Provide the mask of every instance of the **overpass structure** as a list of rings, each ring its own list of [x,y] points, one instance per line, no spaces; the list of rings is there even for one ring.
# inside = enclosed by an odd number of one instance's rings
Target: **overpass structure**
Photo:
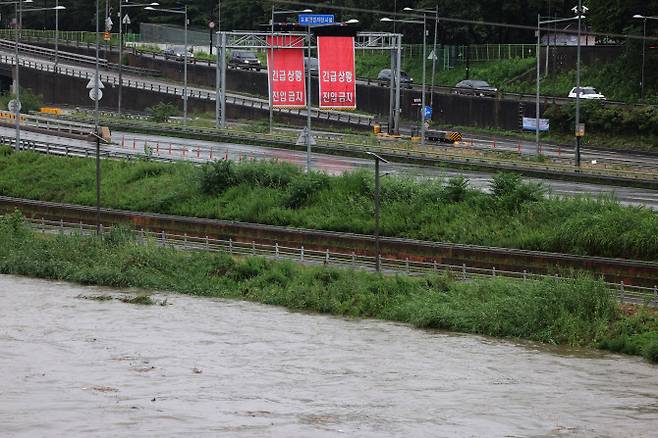
[[[39,47],[20,44],[19,49],[21,53],[19,60],[21,70],[25,69],[52,74],[62,77],[76,78],[89,81],[94,78],[95,72],[89,56],[59,51],[59,61],[55,63],[53,52]],[[123,74],[122,85],[128,89],[145,91],[182,99],[184,94],[184,86],[148,75],[152,72],[145,69],[129,70],[127,74]],[[310,112],[310,116],[317,121],[326,121],[347,126],[368,129],[375,123],[374,116],[364,114],[322,110],[313,107]],[[269,104],[268,99],[234,93],[225,93],[224,97],[226,104],[262,111],[269,111]],[[214,104],[217,99],[217,91],[200,87],[188,86],[188,98],[196,99]],[[115,87],[119,85],[119,73],[113,71],[113,65],[105,62],[99,79],[106,84]],[[11,51],[10,45],[5,41],[0,43],[0,64],[11,68],[16,65],[16,60]],[[306,109],[297,109],[275,108],[277,113],[299,118],[306,117]],[[85,94],[86,90],[81,88],[80,93]]]

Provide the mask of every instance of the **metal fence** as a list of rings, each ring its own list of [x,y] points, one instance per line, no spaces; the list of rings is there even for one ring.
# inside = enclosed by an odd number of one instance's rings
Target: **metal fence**
[[[96,41],[96,33],[88,31],[58,31],[58,39],[62,41],[80,42],[89,42],[91,43]],[[54,40],[56,36],[56,32],[53,30],[27,29],[21,29],[21,37],[26,37],[48,39]],[[0,29],[0,38],[15,40],[15,31],[12,29]],[[125,42],[140,42],[141,38],[140,34],[132,33],[124,33],[123,36]],[[114,45],[118,43],[118,33],[111,33],[111,41]],[[105,41],[101,37],[101,43],[105,43]]]
[[[449,46],[441,45],[437,47],[436,55],[437,59],[437,65],[444,70],[456,67],[458,65],[466,63],[467,58],[469,63],[488,62],[502,60],[514,59],[535,58],[536,46],[532,44],[484,44],[480,45],[469,45]],[[411,45],[403,45],[403,58],[405,62],[415,59],[422,59],[422,45],[416,44]],[[429,56],[433,48],[431,44],[427,44],[427,56]]]
[[[190,250],[226,253],[233,256],[252,256],[293,261],[305,264],[326,266],[359,270],[375,271],[375,257],[352,252],[346,253],[312,250],[307,249],[303,246],[295,247],[280,245],[276,241],[273,245],[227,239],[216,239],[205,236],[194,236],[163,231],[158,232],[127,229],[137,244],[148,244],[185,250]],[[470,267],[464,264],[458,265],[414,261],[409,259],[381,258],[381,269],[384,274],[396,274],[416,276],[432,273],[447,273],[456,279],[465,281],[474,279],[504,277],[528,281],[546,279],[569,281],[573,277],[563,277],[556,275],[548,275],[500,270],[495,267],[490,268]],[[650,288],[620,284],[605,283],[611,294],[621,301],[625,302],[658,306],[658,286]],[[86,235],[95,235],[97,225],[48,220],[41,218],[25,219],[34,231],[45,233],[52,233]],[[113,226],[100,224],[101,235],[107,235],[113,230]]]

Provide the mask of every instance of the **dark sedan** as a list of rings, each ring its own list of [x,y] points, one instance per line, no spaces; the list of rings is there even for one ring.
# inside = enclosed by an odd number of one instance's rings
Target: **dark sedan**
[[[455,86],[456,90],[454,92],[458,94],[480,96],[497,97],[498,89],[490,85],[488,82],[480,80],[463,80]]]

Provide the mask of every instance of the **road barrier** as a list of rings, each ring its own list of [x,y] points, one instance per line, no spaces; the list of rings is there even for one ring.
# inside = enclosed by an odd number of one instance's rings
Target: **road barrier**
[[[355,251],[347,252],[336,252],[329,249],[321,250],[310,250],[303,246],[290,246],[282,245],[277,242],[273,244],[262,244],[255,241],[247,242],[236,241],[232,239],[218,239],[207,236],[198,236],[162,231],[156,232],[142,229],[127,229],[136,243],[194,251],[222,252],[234,256],[266,257],[272,259],[285,259],[305,264],[371,271],[375,271],[375,257],[359,254]],[[405,257],[405,260],[380,257],[382,273],[391,275],[395,274],[416,276],[434,273],[445,273],[456,279],[464,281],[476,279],[502,277],[531,281],[551,278],[562,281],[571,281],[574,277],[538,274],[525,271],[521,272],[498,269],[494,266],[489,269],[478,267],[440,263],[436,261],[429,262],[418,262]],[[619,283],[605,283],[613,296],[621,302],[658,306],[658,286],[651,288],[625,285],[623,281]],[[96,225],[48,219],[42,218],[25,219],[33,230],[42,233],[52,232],[90,236],[96,234]],[[100,224],[101,235],[108,235],[112,230],[113,224]]]

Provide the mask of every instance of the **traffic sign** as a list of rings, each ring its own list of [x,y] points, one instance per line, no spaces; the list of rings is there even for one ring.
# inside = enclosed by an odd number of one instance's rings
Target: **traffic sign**
[[[101,100],[103,96],[103,93],[101,89],[95,90],[97,89],[93,88],[89,90],[89,96],[92,101]],[[98,95],[96,95],[96,91],[98,91]]]
[[[20,112],[22,106],[20,101],[16,99],[13,99],[8,102],[8,110],[12,112],[13,113]]]
[[[433,111],[432,112],[432,107],[428,105],[426,105],[424,109],[424,119],[427,120],[431,120]]]
[[[585,124],[583,123],[579,123],[576,127],[576,137],[584,137],[585,135]]]
[[[96,82],[97,78],[91,78],[86,86],[87,89],[95,89],[96,87]],[[105,88],[102,82],[103,81],[98,81],[98,88],[101,89]]]
[[[104,32],[103,37],[104,41],[110,41],[111,39],[111,33],[109,32]]]
[[[208,25],[210,29],[214,29],[215,27],[215,23],[214,21],[210,21]]]
[[[105,30],[106,32],[110,32],[112,28],[113,24],[113,22],[109,16],[108,16],[105,21]]]
[[[422,102],[421,98],[414,98],[412,104],[410,105],[415,106],[422,106]]]
[[[438,60],[438,58],[434,50],[432,50],[429,55],[427,59],[430,60],[434,60],[434,61]]]
[[[331,24],[335,23],[335,15],[331,14],[298,14],[298,24],[305,26],[313,26]]]
[[[127,14],[123,17],[122,22],[125,25],[129,25],[131,24],[131,20],[128,14]]]

